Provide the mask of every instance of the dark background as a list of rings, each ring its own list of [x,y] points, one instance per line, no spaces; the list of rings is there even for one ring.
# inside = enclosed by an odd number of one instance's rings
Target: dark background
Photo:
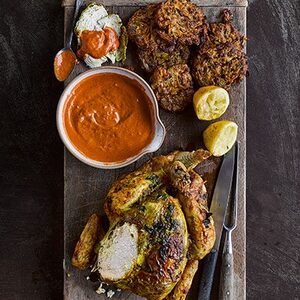
[[[55,80],[52,71],[53,57],[63,44],[63,11],[58,0],[12,0],[6,1],[0,0],[0,7],[0,159],[0,299],[62,299],[63,215],[63,147],[58,138],[55,125],[55,111],[57,102],[63,86]],[[299,208],[300,190],[299,135],[300,79],[300,0],[250,0],[248,11],[248,52],[250,59],[250,76],[247,83],[247,294],[249,299],[300,299],[299,251],[300,245],[300,213]]]

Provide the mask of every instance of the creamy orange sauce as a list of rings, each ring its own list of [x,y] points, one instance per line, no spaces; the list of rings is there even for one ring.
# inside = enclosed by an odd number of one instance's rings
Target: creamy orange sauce
[[[103,162],[119,162],[136,155],[151,142],[154,132],[154,118],[150,100],[138,82],[118,74],[108,73],[93,75],[83,80],[73,89],[65,103],[64,110],[64,123],[67,134],[73,145],[83,154],[91,159]]]
[[[87,53],[94,58],[100,58],[104,56],[110,52],[115,50],[119,48],[119,41],[117,33],[114,29],[109,27],[105,27],[102,31],[92,31],[86,30],[81,33],[80,38],[81,44],[80,48],[77,53],[79,57],[84,57]]]
[[[72,71],[76,63],[76,58],[73,52],[69,50],[63,50],[65,51],[61,51],[58,55],[56,55],[54,62],[54,71],[56,78],[60,81],[65,81],[68,77]]]

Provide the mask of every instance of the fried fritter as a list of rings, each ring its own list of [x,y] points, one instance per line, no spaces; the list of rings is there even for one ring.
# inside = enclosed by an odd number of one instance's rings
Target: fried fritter
[[[248,69],[248,62],[247,57],[243,50],[245,38],[241,34],[232,24],[232,15],[229,10],[225,10],[222,12],[223,18],[223,23],[214,23],[210,24],[205,38],[205,42],[201,44],[195,57],[192,62],[192,75],[195,81],[201,86],[216,85],[229,90],[232,85],[241,81],[247,73]]]
[[[229,43],[217,46],[211,43],[207,43],[199,49],[198,53],[193,62],[193,77],[200,86],[205,86],[214,85],[222,87],[229,90],[232,85],[241,81],[247,73],[248,68],[248,64],[246,55]]]
[[[138,49],[138,56],[141,63],[142,68],[146,71],[151,73],[157,67],[163,67],[168,68],[176,64],[186,64],[188,61],[190,53],[189,47],[184,45],[177,45],[174,51],[168,52],[161,50],[154,51]]]
[[[209,29],[207,35],[208,40],[215,44],[216,45],[228,43],[232,44],[235,48],[242,51],[244,48],[245,37],[232,25],[233,16],[231,11],[227,9],[224,9],[221,14],[222,20],[222,22],[216,23],[210,23],[209,25]]]
[[[168,111],[173,112],[179,112],[185,109],[188,104],[192,101],[193,94],[194,92],[192,79],[188,65],[184,64],[180,64],[171,67],[167,69],[163,67],[159,67],[155,69],[153,74],[150,80],[152,89],[153,89],[159,103],[162,108]]]
[[[200,43],[201,33],[205,24],[205,17],[203,12],[201,8],[196,5],[188,0],[168,0],[165,2],[160,4],[156,11],[155,16],[155,21],[158,27],[157,31],[160,37],[170,43],[171,42],[175,43],[177,42],[189,45],[195,44],[197,45]]]
[[[157,51],[158,49],[162,49],[166,51],[172,51],[176,45],[173,43],[168,43],[160,38],[156,31],[154,27],[154,16],[158,6],[157,4],[150,4],[145,7],[138,10],[134,13],[128,22],[127,29],[128,35],[130,40],[136,43],[139,48],[150,51]]]

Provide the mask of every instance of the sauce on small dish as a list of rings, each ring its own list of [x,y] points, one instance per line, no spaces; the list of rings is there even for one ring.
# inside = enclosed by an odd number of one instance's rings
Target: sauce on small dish
[[[119,48],[119,41],[117,33],[114,29],[109,27],[105,27],[102,31],[95,31],[85,30],[81,33],[80,38],[80,47],[77,52],[77,56],[84,58],[87,54],[97,59],[103,57],[111,51],[113,51]]]
[[[54,71],[56,78],[60,81],[65,81],[68,77],[72,71],[76,63],[76,57],[74,53],[70,50],[62,50],[55,56],[54,63]]]
[[[151,143],[154,135],[154,115],[151,102],[143,88],[136,80],[130,79],[122,75],[113,73],[101,73],[90,76],[84,79],[75,86],[65,102],[63,114],[65,130],[71,142],[82,154],[91,159],[102,162],[118,162],[123,161],[140,153],[145,147]]]

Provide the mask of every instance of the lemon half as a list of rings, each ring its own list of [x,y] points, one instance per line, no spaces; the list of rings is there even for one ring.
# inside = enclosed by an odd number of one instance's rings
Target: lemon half
[[[226,90],[220,87],[214,86],[205,86],[207,87],[202,87],[197,90],[193,97],[193,101],[194,109],[198,118],[201,120],[213,120],[222,116],[225,112],[230,102],[229,94]]]
[[[208,126],[203,133],[203,137],[204,143],[207,149],[215,156],[221,156],[227,153],[233,146],[237,139],[238,127],[236,123],[231,121],[226,120],[222,120],[214,123]]]

